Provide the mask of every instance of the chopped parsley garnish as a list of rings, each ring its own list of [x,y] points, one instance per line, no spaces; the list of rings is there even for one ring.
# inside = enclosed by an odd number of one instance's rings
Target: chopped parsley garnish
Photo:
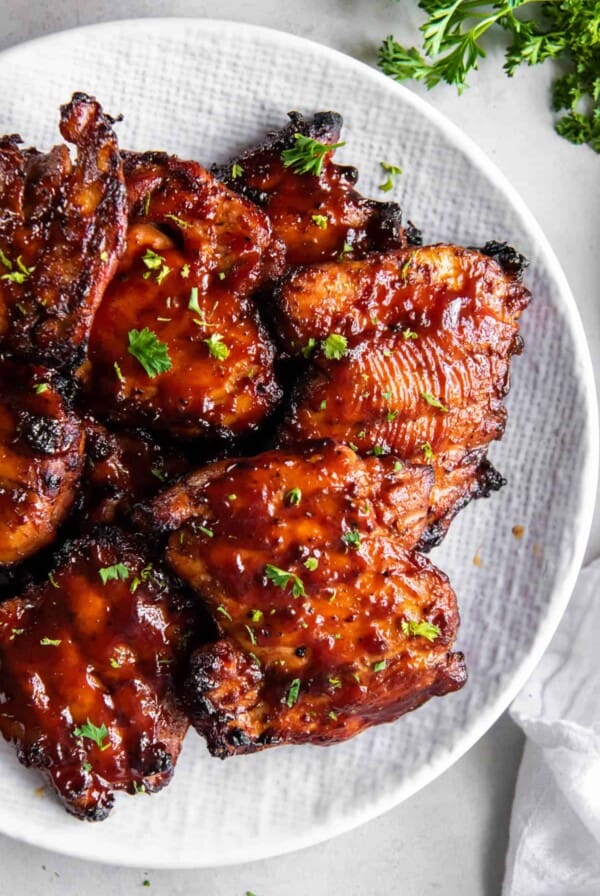
[[[58,646],[62,643],[62,639],[52,639],[45,637],[40,640],[40,646]]]
[[[414,340],[418,338],[418,334],[408,328],[407,327],[404,331],[403,329],[402,335],[404,340],[408,340],[410,339]]]
[[[50,387],[47,383],[40,383],[35,386],[34,389],[35,394],[42,394],[48,391]]]
[[[220,605],[218,606],[217,606],[216,610],[224,616],[230,621],[232,621],[232,617],[231,616],[224,606]]]
[[[327,407],[327,400],[322,400],[320,403],[319,409],[321,410],[325,410]]]
[[[82,765],[82,770],[87,773],[90,773],[92,769],[92,765],[88,762],[84,762]]]
[[[353,251],[353,246],[349,243],[345,241],[341,250],[338,256],[339,260],[343,260],[345,255]]]
[[[316,557],[310,557],[305,560],[303,565],[310,571],[314,571],[318,568],[319,562]]]
[[[387,390],[382,392],[382,397],[387,401],[391,401],[392,397],[392,392],[391,390]]]
[[[167,478],[162,471],[156,468],[151,468],[151,474],[161,482],[166,482]]]
[[[218,279],[222,281],[223,280],[226,278],[226,273],[222,271],[218,272]]]
[[[334,144],[324,144],[298,133],[294,134],[295,145],[281,152],[281,158],[285,167],[290,167],[295,174],[311,174],[317,176],[321,175],[325,154],[345,145],[345,141]]]
[[[378,445],[374,445],[369,453],[377,457],[385,456],[389,450],[386,446]]]
[[[341,536],[341,540],[343,541],[346,546],[355,549],[359,549],[361,542],[361,537],[360,533],[357,529],[353,529],[346,532]]]
[[[237,500],[237,495],[233,493],[232,493],[227,496],[227,500],[231,502]]]
[[[291,505],[297,505],[300,503],[302,496],[302,492],[300,488],[296,487],[288,491],[285,496],[285,500]]]
[[[421,392],[420,395],[427,403],[429,405],[444,412],[448,411],[447,407],[444,406],[440,400],[428,392]]]
[[[325,215],[315,214],[311,216],[311,218],[314,224],[321,229],[327,229],[328,225],[328,217]]]
[[[129,568],[124,563],[117,563],[117,564],[107,567],[99,569],[99,575],[104,586],[108,581],[117,580],[125,581],[129,578],[130,572]]]
[[[265,574],[268,580],[281,589],[285,590],[290,582],[292,585],[292,597],[305,596],[304,585],[300,577],[295,574],[277,567],[268,563],[265,567]]]
[[[191,290],[188,305],[188,309],[200,315],[203,313],[199,305],[198,300],[198,288],[194,286]]]
[[[328,716],[331,720],[336,721],[337,721],[337,715],[334,711],[330,711],[328,714]]]
[[[425,620],[418,621],[412,620],[402,620],[401,626],[403,633],[407,636],[420,636],[425,638],[430,641],[436,640],[441,633],[440,627]]]
[[[34,271],[34,267],[27,267],[22,260],[22,256],[18,256],[16,262],[17,270],[13,269],[13,264],[3,252],[0,258],[0,262],[8,269],[8,273],[4,274],[0,277],[0,280],[7,280],[21,285]]]
[[[184,263],[180,269],[180,275],[183,279],[187,279],[189,277],[190,273],[190,267],[188,263]]]
[[[435,454],[429,442],[425,442],[421,447],[422,452],[425,460],[431,460],[435,459]]]
[[[396,460],[394,463],[393,467],[393,471],[395,472],[399,472],[403,470],[403,465],[400,461]]]
[[[298,699],[301,685],[300,679],[296,678],[291,683],[287,693],[286,699],[286,703],[289,708],[292,708],[296,703]]]
[[[154,274],[156,279],[156,283],[160,284],[171,271],[170,267],[166,265],[164,257],[155,252],[151,249],[147,249],[142,259],[144,264],[148,270],[142,275],[146,280]]]
[[[125,382],[125,378],[118,363],[115,361],[113,366],[117,377],[118,379],[121,383]]]
[[[149,376],[153,378],[171,369],[172,365],[166,344],[159,341],[155,333],[147,328],[140,330],[130,330],[128,336],[128,351],[141,365]]]
[[[393,422],[396,418],[397,417],[399,412],[396,410],[394,411],[389,411],[386,415],[386,421],[389,422]]]
[[[113,669],[117,669],[121,667],[121,663],[120,662],[117,658],[113,657],[111,657],[109,661],[110,665]]]
[[[248,625],[244,626],[247,632],[252,645],[255,647],[257,643],[255,635],[253,629]]]
[[[379,187],[380,190],[387,192],[393,188],[395,184],[395,177],[402,174],[402,168],[383,161],[379,163],[381,167],[388,175],[385,181]]]
[[[336,677],[332,677],[328,678],[328,680],[329,684],[335,689],[337,689],[341,688],[342,684],[341,679]]]
[[[233,163],[231,170],[231,175],[232,179],[237,179],[243,175],[243,167],[238,163]]]
[[[48,579],[51,584],[55,589],[59,589],[60,587],[55,578],[52,572],[48,574]]]
[[[182,229],[186,229],[191,226],[190,223],[173,214],[166,214],[165,217],[173,221],[176,225]]]
[[[109,256],[107,252],[103,250],[100,254],[100,259],[102,262],[106,262],[109,260]]]
[[[200,526],[199,529],[200,532],[205,535],[209,538],[213,538],[214,536],[214,531],[211,529],[205,526]]]
[[[253,623],[259,623],[262,619],[264,614],[262,610],[258,609],[253,609],[251,612],[251,619]]]
[[[316,346],[316,341],[314,337],[310,337],[307,342],[305,346],[303,346],[301,350],[304,358],[308,359],[312,354]]]
[[[149,211],[151,199],[151,193],[147,192],[144,199],[143,212],[144,216],[147,216]]]
[[[385,670],[387,666],[387,662],[386,659],[375,662],[372,667],[374,672],[379,672]]]
[[[332,360],[341,360],[347,353],[347,338],[341,334],[333,333],[328,336],[322,343],[323,351],[326,358]]]
[[[101,751],[103,751],[109,747],[111,743],[103,744],[104,740],[108,737],[108,730],[104,723],[99,727],[95,726],[88,717],[86,724],[75,728],[73,734],[78,738],[86,738],[93,741],[98,746]]]
[[[226,360],[230,353],[229,347],[223,342],[220,334],[214,333],[207,339],[203,340],[208,347],[209,354],[216,359],[220,361]]]

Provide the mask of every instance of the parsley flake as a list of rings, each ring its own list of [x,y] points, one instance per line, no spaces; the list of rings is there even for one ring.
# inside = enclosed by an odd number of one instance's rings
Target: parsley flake
[[[322,343],[323,351],[326,358],[332,360],[341,360],[347,353],[347,338],[341,334],[333,333],[328,336]]]
[[[434,641],[440,636],[441,632],[440,627],[425,620],[418,621],[412,620],[402,620],[401,626],[403,633],[407,636],[420,636],[425,638],[430,641]]]
[[[52,639],[45,637],[40,640],[40,646],[58,646],[62,643],[62,639]]]
[[[316,557],[310,557],[305,560],[303,565],[310,571],[314,571],[318,568],[319,562]]]
[[[288,584],[292,583],[292,597],[305,596],[304,585],[300,577],[295,574],[270,564],[265,565],[265,574],[268,580],[281,589],[285,590]]]
[[[216,610],[224,616],[230,621],[232,621],[232,617],[231,616],[224,606],[220,605],[218,606],[217,606]]]
[[[302,496],[302,492],[300,488],[295,487],[288,491],[285,496],[285,500],[287,500],[290,505],[297,505],[300,503]]]
[[[296,678],[291,683],[287,693],[286,699],[286,703],[289,708],[292,708],[296,703],[298,699],[301,685],[300,679]]]
[[[355,549],[359,549],[361,542],[361,537],[360,532],[356,529],[352,529],[342,534],[341,539],[346,546]]]
[[[103,584],[106,585],[108,581],[117,580],[126,581],[129,577],[130,571],[126,565],[122,563],[117,563],[117,564],[107,567],[99,569],[99,575]]]
[[[281,152],[281,158],[285,167],[290,167],[295,174],[311,174],[317,176],[321,174],[325,155],[330,152],[345,145],[345,141],[334,144],[325,144],[299,133],[294,133],[295,145]]]
[[[395,185],[395,178],[402,173],[402,168],[383,161],[379,163],[381,167],[388,175],[386,179],[379,187],[380,190],[386,192],[392,190]]]
[[[385,659],[374,663],[372,667],[374,672],[379,672],[385,670],[387,666],[387,662]]]
[[[78,738],[85,738],[93,741],[99,748],[102,751],[106,750],[110,745],[110,743],[104,744],[104,740],[108,737],[108,730],[104,723],[99,727],[95,726],[88,717],[86,724],[75,728],[73,734]]]
[[[403,329],[402,335],[404,340],[408,340],[410,339],[414,340],[418,338],[418,334],[408,328],[407,327],[404,331]]]
[[[238,162],[232,164],[231,171],[231,177],[235,180],[243,175],[243,168]]]
[[[264,614],[262,610],[258,609],[253,609],[251,612],[251,619],[253,623],[259,623],[262,619]]]
[[[159,340],[155,333],[147,328],[141,330],[131,329],[128,334],[128,351],[141,365],[151,378],[170,370],[172,366],[167,345]]]
[[[312,354],[316,346],[316,341],[314,337],[310,337],[306,345],[302,347],[301,351],[304,358],[308,359]]]
[[[156,279],[156,283],[160,284],[171,271],[170,267],[166,265],[164,257],[160,255],[151,249],[147,249],[142,259],[143,263],[148,270],[143,275],[144,279],[148,279],[154,273]]]
[[[180,269],[180,275],[183,279],[187,279],[189,277],[190,273],[190,267],[188,263],[184,263]]]
[[[34,267],[27,267],[22,260],[22,256],[18,256],[17,261],[16,259],[17,270],[14,270],[12,262],[2,253],[2,264],[8,268],[8,272],[0,277],[0,280],[5,280],[19,284],[23,284],[28,277],[33,273]]]
[[[34,389],[35,394],[42,394],[48,391],[50,387],[47,383],[40,383],[35,386]]]
[[[431,460],[435,459],[435,454],[429,442],[422,443],[421,449],[425,460]]]
[[[118,379],[121,383],[125,382],[125,378],[118,363],[115,361],[113,365],[116,375]]]
[[[315,214],[311,216],[311,218],[314,224],[319,228],[325,230],[328,226],[328,217],[325,215]]]
[[[220,361],[226,360],[230,353],[229,347],[223,342],[220,334],[214,332],[208,339],[202,340],[208,347],[209,355]]]
[[[176,225],[182,229],[187,229],[192,225],[188,222],[173,214],[166,214],[165,217],[173,221]]]
[[[421,392],[420,395],[427,403],[429,405],[444,412],[448,412],[448,408],[444,406],[440,400],[428,392]]]
[[[203,313],[199,305],[198,300],[198,288],[194,286],[191,290],[188,305],[188,309],[200,315]]]
[[[209,538],[213,538],[214,536],[214,531],[211,529],[205,526],[200,526],[198,530]]]

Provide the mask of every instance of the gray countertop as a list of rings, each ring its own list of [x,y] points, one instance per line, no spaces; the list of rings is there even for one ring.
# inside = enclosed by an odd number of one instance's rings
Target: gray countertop
[[[0,896],[59,893],[63,896],[122,896],[142,891],[164,896],[204,894],[208,896],[244,896],[247,890],[259,896],[355,896],[359,894],[417,896],[438,892],[450,896],[495,896],[500,893],[512,798],[522,747],[521,733],[505,715],[474,748],[442,776],[393,811],[338,839],[291,855],[232,868],[179,872],[139,871],[91,864],[54,855],[0,836]],[[520,71],[511,81],[501,73],[501,55],[492,51],[462,98],[444,85],[425,97],[479,143],[513,183],[538,219],[563,264],[581,312],[598,375],[600,336],[600,254],[595,243],[600,234],[600,206],[597,187],[600,159],[587,148],[575,148],[552,133],[549,105],[550,67]],[[316,40],[372,63],[380,40],[392,31],[399,37],[410,39],[421,16],[414,4],[381,0],[256,0],[247,3],[230,0],[86,0],[57,0],[26,4],[16,0],[0,0],[0,49],[46,33],[88,23],[123,18],[176,15],[236,19],[289,31]],[[600,553],[600,519],[595,517],[587,558]]]

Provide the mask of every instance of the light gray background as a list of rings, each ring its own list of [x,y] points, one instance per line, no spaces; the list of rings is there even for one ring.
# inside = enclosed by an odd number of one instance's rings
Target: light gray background
[[[59,893],[63,896],[123,896],[141,891],[169,896],[243,896],[248,889],[258,896],[392,896],[422,896],[438,892],[450,896],[494,896],[500,892],[512,797],[522,746],[521,734],[505,715],[475,747],[447,773],[392,812],[337,840],[293,855],[229,869],[178,873],[119,869],[59,857],[0,837],[0,896]],[[574,148],[552,133],[548,100],[551,67],[521,72],[511,81],[500,72],[500,55],[492,52],[473,81],[473,87],[459,99],[451,88],[441,87],[426,97],[482,146],[518,189],[545,230],[566,271],[582,315],[598,374],[600,354],[595,350],[600,341],[600,254],[596,246],[600,232],[600,207],[597,184],[600,159],[585,148]],[[166,2],[162,0],[89,0],[85,4],[61,0],[25,4],[15,0],[0,0],[0,49],[39,35],[86,23],[152,15],[190,15],[236,19],[271,26],[319,41],[373,63],[380,39],[391,32],[408,40],[421,17],[412,2],[396,3],[391,0],[275,0],[244,2],[205,0]],[[596,556],[600,545],[600,519],[596,517],[587,556]],[[144,879],[150,880],[151,889],[143,888]]]

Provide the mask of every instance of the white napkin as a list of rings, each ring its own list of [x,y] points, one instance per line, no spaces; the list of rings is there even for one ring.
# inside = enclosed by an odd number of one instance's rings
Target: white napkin
[[[525,751],[518,778],[512,817],[503,896],[600,896],[600,559],[582,571],[566,614],[549,648],[532,677],[511,707],[511,714],[527,735]]]

